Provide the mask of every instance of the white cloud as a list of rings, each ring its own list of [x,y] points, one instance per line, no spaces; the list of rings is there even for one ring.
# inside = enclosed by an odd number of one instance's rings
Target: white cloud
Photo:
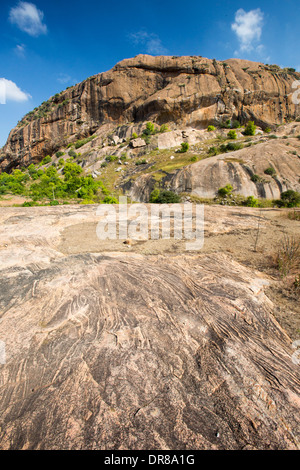
[[[25,58],[25,45],[23,44],[19,44],[15,47],[14,51],[16,54],[17,55],[22,58]]]
[[[156,34],[147,32],[142,30],[135,33],[130,34],[130,38],[135,45],[140,45],[144,46],[144,49],[146,53],[155,55],[156,54],[162,54],[162,55],[167,53],[167,49],[163,46],[161,40]]]
[[[231,26],[232,29],[236,34],[240,43],[240,50],[243,52],[250,52],[254,49],[254,45],[260,40],[262,31],[263,22],[264,14],[259,8],[257,9],[246,12],[242,9],[237,10],[235,17],[235,22]],[[257,47],[263,47],[262,45]]]
[[[6,78],[0,78],[0,103],[5,105],[6,101],[8,101],[23,102],[28,100],[32,96],[27,93],[23,92],[13,81],[5,79]]]
[[[44,13],[40,10],[34,4],[20,1],[17,6],[11,8],[9,15],[9,21],[17,26],[21,30],[25,32],[31,36],[36,37],[42,34],[47,34],[47,26],[43,22]]]

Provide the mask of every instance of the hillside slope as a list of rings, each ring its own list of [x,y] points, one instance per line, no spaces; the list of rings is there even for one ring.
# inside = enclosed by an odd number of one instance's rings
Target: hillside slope
[[[131,123],[138,124],[150,120],[159,124],[170,122],[181,128],[190,127],[203,128],[212,122],[216,123],[229,118],[239,119],[243,123],[251,119],[263,127],[279,124],[299,116],[296,106],[292,101],[292,82],[300,78],[300,74],[288,69],[235,59],[231,59],[224,62],[207,59],[200,56],[174,57],[140,55],[132,59],[126,59],[117,64],[112,70],[94,76],[54,96],[33,111],[27,114],[11,132],[0,156],[0,169],[7,170],[22,165],[40,161],[45,155],[53,153],[70,142],[94,133],[104,138],[118,126]]]
[[[244,146],[238,151],[224,152],[219,155],[206,157],[204,152],[205,140],[201,142],[202,152],[197,151],[194,145],[189,151],[200,159],[197,163],[188,164],[182,168],[176,169],[161,173],[160,187],[171,190],[177,193],[187,193],[204,198],[214,198],[217,194],[219,188],[228,184],[232,185],[234,194],[239,194],[246,197],[252,196],[264,199],[279,199],[283,191],[291,190],[300,192],[300,144],[299,140],[300,126],[297,122],[280,127],[271,137],[259,135],[250,139],[250,144],[245,138],[238,141]],[[144,174],[132,180],[126,186],[131,198],[137,201],[148,202],[151,192],[157,184],[157,174],[149,168]],[[274,171],[273,175],[266,174],[271,167]],[[216,149],[221,144],[216,141],[214,144]],[[179,158],[175,153],[174,162]]]

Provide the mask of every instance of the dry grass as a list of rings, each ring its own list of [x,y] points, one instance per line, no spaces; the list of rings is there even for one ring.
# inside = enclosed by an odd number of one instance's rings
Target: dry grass
[[[300,267],[300,239],[296,237],[292,236],[285,235],[283,239],[281,240],[275,260],[276,267],[279,271],[282,277],[295,273]]]
[[[300,209],[294,209],[293,211],[289,211],[288,214],[288,218],[292,220],[300,221]]]

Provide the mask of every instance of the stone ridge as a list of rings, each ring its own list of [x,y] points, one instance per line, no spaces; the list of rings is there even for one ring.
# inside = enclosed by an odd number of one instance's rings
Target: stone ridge
[[[14,167],[40,161],[45,155],[53,153],[67,143],[94,133],[105,136],[117,126],[132,123],[140,123],[150,120],[158,124],[171,123],[177,126],[186,127],[204,128],[210,123],[216,123],[231,118],[238,119],[243,123],[252,118],[261,127],[271,126],[295,119],[300,114],[292,100],[293,91],[292,83],[300,78],[300,74],[291,69],[282,69],[276,66],[236,59],[231,59],[222,62],[197,56],[178,57],[139,55],[134,58],[122,60],[109,71],[95,75],[49,99],[38,108],[26,115],[10,133],[6,144],[0,152],[0,169],[8,171]]]

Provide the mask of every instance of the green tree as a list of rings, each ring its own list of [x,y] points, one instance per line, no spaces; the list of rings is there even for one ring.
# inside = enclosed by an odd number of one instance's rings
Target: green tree
[[[253,197],[255,196],[250,196],[245,200],[243,201],[243,205],[247,206],[248,207],[257,207],[258,203],[258,200]]]
[[[161,133],[168,132],[169,130],[168,126],[166,124],[162,124],[159,131]]]
[[[293,190],[287,190],[281,194],[281,199],[287,207],[294,207],[300,205],[300,193]]]
[[[155,133],[155,127],[153,123],[151,122],[147,122],[146,127],[145,131],[144,129],[144,134],[147,135],[151,135]]]
[[[231,127],[232,129],[236,129],[241,127],[241,125],[239,121],[238,120],[234,120],[233,122],[232,120]]]
[[[158,196],[153,202],[161,204],[180,203],[180,196],[172,191],[167,190],[163,190],[162,192],[161,190]]]
[[[187,152],[189,149],[189,143],[187,142],[183,142],[182,144],[181,142],[181,147],[180,152],[183,153]]]
[[[268,175],[273,177],[276,176],[276,170],[272,167],[268,167],[268,168],[264,170],[264,173]]]
[[[237,135],[236,131],[232,129],[232,130],[229,131],[227,135],[229,139],[237,139]]]
[[[151,203],[155,203],[160,194],[160,190],[157,188],[156,188],[151,192],[150,197],[150,198],[149,202]]]
[[[227,184],[225,187],[219,188],[218,192],[218,196],[220,197],[224,197],[229,196],[232,192],[233,188],[231,184]]]
[[[244,134],[245,135],[250,136],[254,136],[255,134],[256,129],[257,127],[254,123],[254,121],[249,121],[245,129]]]
[[[42,165],[44,165],[51,162],[51,158],[48,154],[41,162]]]

